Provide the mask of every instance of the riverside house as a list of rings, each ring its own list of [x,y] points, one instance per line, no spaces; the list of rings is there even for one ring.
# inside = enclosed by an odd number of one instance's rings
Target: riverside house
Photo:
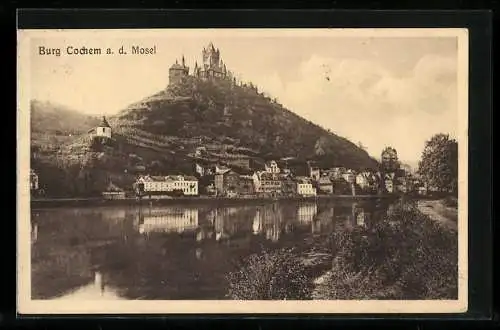
[[[320,176],[320,169],[315,161],[308,161],[307,164],[308,174],[310,178],[316,181],[319,180]]]
[[[374,188],[376,180],[375,175],[372,173],[368,171],[364,171],[356,175],[356,179],[355,180],[357,185],[363,190]]]
[[[331,179],[328,176],[324,175],[320,177],[318,181],[318,193],[329,194],[333,194],[334,189],[333,188],[333,183]]]
[[[298,177],[296,178],[297,190],[297,194],[301,196],[307,197],[312,196],[316,196],[317,192],[315,187],[314,189],[311,178],[307,177]]]
[[[217,171],[214,177],[214,184],[216,191],[216,195],[223,196],[229,193],[233,193],[236,189],[239,183],[239,174],[234,171],[230,169],[221,170]]]
[[[272,174],[278,174],[280,173],[280,169],[278,166],[276,161],[272,160],[273,161],[267,162],[265,164],[265,171]]]
[[[342,178],[347,182],[350,183],[355,183],[356,179],[356,175],[353,170],[348,169],[345,173],[342,174]]]
[[[195,177],[189,176],[178,175],[156,176],[141,176],[136,183],[136,188],[146,194],[160,196],[166,196],[176,191],[181,192],[185,196],[194,196],[198,195],[198,181]]]
[[[221,196],[238,195],[246,195],[253,194],[254,191],[253,180],[252,176],[242,175],[232,170],[228,170],[228,171],[221,173],[216,174],[214,178],[214,183],[217,194]]]
[[[102,195],[104,199],[108,200],[125,199],[125,191],[114,184],[110,181],[106,190],[102,192]]]
[[[272,195],[281,194],[282,190],[282,186],[281,181],[278,176],[273,174],[266,171],[257,171],[252,175],[255,192],[259,194],[270,194]]]

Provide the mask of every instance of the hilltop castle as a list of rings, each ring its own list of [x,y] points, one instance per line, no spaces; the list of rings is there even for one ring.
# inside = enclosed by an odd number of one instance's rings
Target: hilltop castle
[[[204,79],[233,79],[231,72],[227,70],[226,66],[221,57],[219,49],[214,47],[213,43],[211,41],[208,46],[203,48],[202,53],[202,59],[203,61],[201,67],[196,60],[192,75],[194,77]],[[177,61],[169,68],[169,83],[174,84],[178,83],[185,77],[190,76],[190,68],[186,65],[184,56],[182,56],[181,63]]]

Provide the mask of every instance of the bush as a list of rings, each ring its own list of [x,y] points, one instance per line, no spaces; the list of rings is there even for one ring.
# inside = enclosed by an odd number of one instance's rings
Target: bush
[[[310,295],[311,288],[309,284],[309,280],[305,273],[306,268],[296,254],[290,249],[283,249],[271,252],[265,251],[260,255],[254,254],[247,258],[239,270],[230,273],[227,278],[229,283],[229,290],[228,295],[231,299],[244,300],[262,300],[307,299]]]
[[[335,232],[330,239],[331,247],[336,256],[328,283],[330,299],[456,299],[458,292],[458,245],[456,233],[446,230],[437,223],[421,213],[412,203],[400,202],[388,211],[385,219],[370,228],[357,227],[351,231]]]

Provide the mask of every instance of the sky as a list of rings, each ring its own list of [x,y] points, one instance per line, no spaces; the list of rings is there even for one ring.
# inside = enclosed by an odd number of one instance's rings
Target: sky
[[[201,62],[201,50],[211,42],[220,49],[221,55],[228,68],[241,80],[253,82],[262,90],[299,115],[356,143],[361,142],[369,154],[377,158],[385,146],[395,147],[402,161],[416,163],[420,157],[426,141],[435,133],[447,133],[456,138],[458,117],[457,62],[458,39],[452,36],[430,37],[345,36],[337,34],[299,35],[274,33],[241,35],[214,30],[206,33],[187,32],[183,34],[167,33],[148,36],[104,34],[97,32],[82,36],[66,34],[60,37],[54,32],[30,40],[30,94],[32,99],[53,101],[91,115],[113,115],[128,105],[165,88],[168,83],[168,67],[183,55],[191,69],[196,61]],[[156,46],[156,55],[95,55],[77,56],[64,54],[66,46],[109,47],[117,50],[122,44],[127,49],[134,45],[149,47]],[[38,50],[40,46],[62,49],[62,56],[39,55]]]

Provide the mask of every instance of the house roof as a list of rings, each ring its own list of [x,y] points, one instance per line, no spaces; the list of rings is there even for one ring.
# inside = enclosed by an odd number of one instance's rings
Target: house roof
[[[319,178],[319,183],[322,184],[331,184],[332,182],[329,177],[325,176],[323,176]]]
[[[256,173],[260,180],[275,180],[275,176],[271,173],[264,171],[258,171]]]
[[[227,167],[223,166],[216,166],[215,170],[216,174],[224,174],[230,171],[231,171],[231,169]]]
[[[266,161],[265,164],[267,166],[271,166],[273,164],[277,165],[277,162],[273,160],[269,161]]]
[[[103,116],[100,125],[99,123],[99,127],[106,127],[110,128],[110,126],[105,117],[106,116]]]
[[[308,177],[302,176],[298,176],[300,177],[296,177],[295,180],[300,183],[311,183],[311,179]]]

